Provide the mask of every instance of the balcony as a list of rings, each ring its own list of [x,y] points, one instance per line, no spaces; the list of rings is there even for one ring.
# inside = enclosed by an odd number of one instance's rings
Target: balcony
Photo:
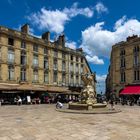
[[[127,67],[125,66],[120,66],[120,69],[125,69]]]
[[[39,68],[39,64],[34,64],[33,63],[32,68],[37,69],[35,68]]]
[[[136,67],[140,67],[140,63],[135,63],[137,64],[133,64],[134,69]]]
[[[44,69],[47,70],[49,69],[49,65],[44,65]]]
[[[32,83],[39,83],[39,80],[33,80]]]
[[[15,64],[15,63],[14,59],[8,59],[7,63],[10,65],[11,64]]]
[[[54,65],[53,70],[57,71],[55,70],[58,70],[58,68],[59,67],[55,66]]]
[[[65,72],[66,70],[66,68],[62,68],[62,72]]]
[[[79,73],[80,72],[76,71],[76,75],[79,75]]]

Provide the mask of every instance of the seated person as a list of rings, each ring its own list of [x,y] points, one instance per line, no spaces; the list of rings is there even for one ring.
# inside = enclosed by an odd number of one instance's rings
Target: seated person
[[[56,108],[62,108],[63,106],[63,104],[61,102],[57,101],[56,106]]]
[[[22,100],[20,96],[19,96],[17,101],[17,105],[21,105],[22,104]]]

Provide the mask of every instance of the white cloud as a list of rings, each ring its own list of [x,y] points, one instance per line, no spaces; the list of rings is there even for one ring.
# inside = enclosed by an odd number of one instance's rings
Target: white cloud
[[[126,16],[123,16],[122,18],[117,21],[116,22],[114,28],[115,30],[120,27],[124,24],[126,20]]]
[[[66,23],[66,22],[70,21],[72,17],[74,17],[78,15],[82,15],[87,17],[89,18],[93,16],[93,9],[91,8],[85,7],[87,8],[78,8],[78,3],[74,3],[71,8],[65,8],[62,10],[57,10],[59,9],[53,10],[48,10],[44,8],[40,9],[42,10],[36,13],[34,13],[27,17],[32,23],[32,24],[37,25],[39,29],[47,29],[52,32],[54,32],[58,34],[58,33],[62,33],[64,30],[64,26]]]
[[[95,64],[104,64],[104,63],[103,59],[99,59],[98,56],[92,56],[92,57],[88,55],[86,55],[86,57],[87,61],[92,63]]]
[[[97,82],[104,82],[106,78],[107,75],[96,75],[96,78]]]
[[[70,9],[68,8],[64,8],[63,12],[69,16],[70,17],[74,17],[78,15],[83,15],[90,18],[91,17],[93,16],[93,8],[87,8],[89,7],[83,8],[78,8],[78,3],[76,3],[78,2],[74,3]]]
[[[73,41],[69,41],[67,42],[66,43],[66,47],[73,49],[76,49],[77,44],[75,44],[77,43]]]
[[[49,10],[46,10],[44,7],[43,9],[42,7],[41,12],[35,13],[33,14],[29,17],[27,18],[31,21],[32,21],[33,24],[38,25],[39,28],[42,29],[47,29],[53,32],[59,33],[63,32],[64,28],[64,23],[65,25],[66,21],[70,20],[66,14],[58,10],[53,11]]]
[[[96,4],[95,9],[95,10],[100,14],[104,12],[108,12],[107,6],[106,8],[101,2],[100,2]]]
[[[85,52],[91,56],[93,56],[95,55],[99,57],[100,56],[109,57],[112,45],[121,41],[125,41],[128,36],[133,36],[131,35],[136,34],[140,35],[140,21],[139,21],[136,19],[131,19],[127,20],[125,16],[123,17],[117,21],[116,22],[114,25],[114,30],[112,31],[104,29],[103,28],[104,22],[97,23],[94,25],[89,27],[83,31],[82,32],[82,43],[80,47],[82,47]]]
[[[97,82],[96,87],[97,93],[102,93],[100,92],[104,93],[105,91],[105,83],[106,75],[98,75],[97,73],[96,78]]]

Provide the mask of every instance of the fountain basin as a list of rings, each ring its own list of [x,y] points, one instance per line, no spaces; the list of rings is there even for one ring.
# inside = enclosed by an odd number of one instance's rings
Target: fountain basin
[[[104,108],[108,105],[106,104],[97,103],[95,104],[88,104],[74,103],[69,103],[68,105],[68,109],[75,110],[91,110],[95,108]]]

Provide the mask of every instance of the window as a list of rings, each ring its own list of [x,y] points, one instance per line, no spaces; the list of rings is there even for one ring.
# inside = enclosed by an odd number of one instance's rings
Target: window
[[[49,76],[48,71],[44,71],[44,81],[45,83],[49,83]]]
[[[66,74],[64,73],[62,73],[62,83],[65,84],[66,80]]]
[[[57,65],[57,59],[54,59],[54,68],[53,66],[54,70],[57,70],[58,66]]]
[[[140,71],[138,70],[134,70],[134,81],[139,81],[140,79]]]
[[[83,63],[83,58],[81,58],[81,63]]]
[[[65,61],[62,61],[62,71],[65,71],[66,70],[66,66]]]
[[[62,58],[65,59],[65,55],[66,54],[62,53]]]
[[[10,80],[14,80],[14,67],[13,66],[9,66],[8,69],[8,79]]]
[[[38,55],[34,55],[33,58],[33,66],[38,66]]]
[[[58,51],[54,51],[54,57],[58,57]]]
[[[70,67],[70,71],[73,72],[73,63],[71,63]]]
[[[57,82],[57,73],[58,72],[54,71],[53,80],[53,82]]]
[[[15,55],[14,57],[14,51],[12,50],[8,50],[8,62],[10,63],[14,63],[14,59]]]
[[[26,63],[26,52],[25,51],[21,51],[21,65],[25,65]]]
[[[121,58],[120,62],[121,60],[121,67],[120,65],[121,69],[123,67],[125,67],[125,58]]]
[[[21,44],[21,48],[26,49],[26,42],[22,41]]]
[[[21,81],[26,81],[26,69],[22,68],[21,69]]]
[[[133,52],[134,50],[134,54],[135,53],[139,52],[139,46],[135,46]]]
[[[76,84],[79,84],[79,77],[80,76],[76,75]]]
[[[38,70],[34,70],[33,73],[33,81],[36,82],[38,81]]]
[[[125,72],[121,72],[121,82],[125,82]]]
[[[38,45],[36,44],[33,45],[33,50],[34,52],[38,52]]]
[[[8,38],[8,45],[10,45],[14,46],[14,39],[12,38]]]
[[[71,84],[74,84],[74,78],[73,74],[71,74],[70,81]]]
[[[83,80],[81,80],[81,86],[85,85],[84,84]]]
[[[81,73],[85,72],[84,71],[83,68],[84,70],[84,66],[82,65],[81,65]]]
[[[73,61],[73,56],[71,54],[71,61]]]
[[[48,55],[48,49],[46,48],[44,48],[44,54],[47,55]]]
[[[125,50],[122,49],[120,52],[120,56],[124,56],[125,54]]]
[[[48,57],[44,57],[44,69],[47,69],[48,67]]]
[[[79,58],[77,56],[76,58],[76,62],[79,62]]]
[[[78,64],[76,64],[76,73],[80,72],[79,71]]]
[[[135,55],[134,58],[134,65],[138,65],[139,62],[138,61],[139,58],[138,55]]]

